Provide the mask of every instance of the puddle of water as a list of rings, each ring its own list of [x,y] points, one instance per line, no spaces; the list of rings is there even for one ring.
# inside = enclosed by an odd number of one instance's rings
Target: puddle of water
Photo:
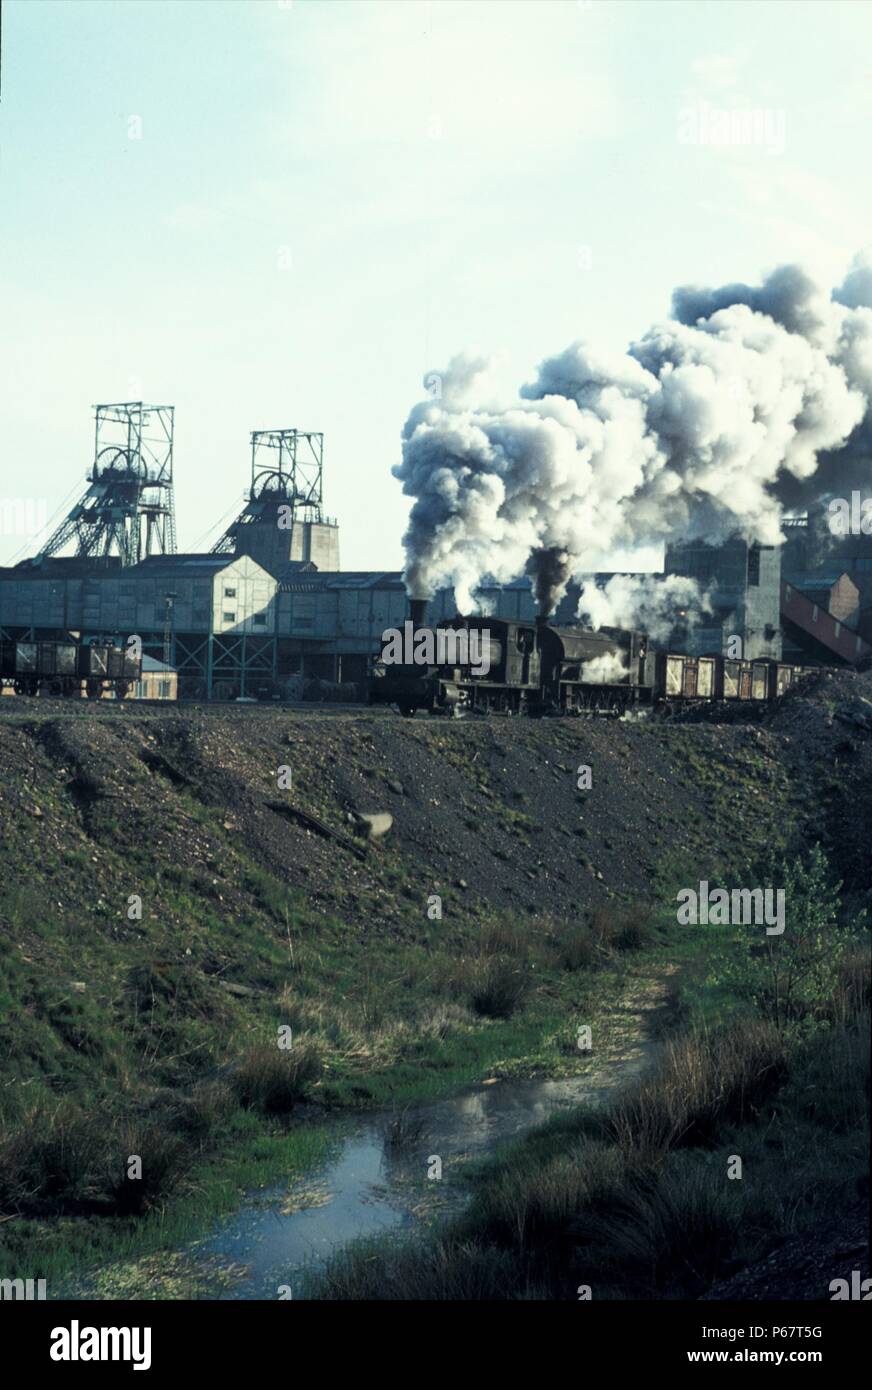
[[[599,1103],[644,1067],[648,1048],[640,1047],[632,1056],[582,1076],[556,1080],[501,1081],[403,1112],[415,1137],[399,1151],[388,1142],[389,1111],[337,1122],[337,1139],[325,1164],[296,1185],[279,1184],[246,1197],[237,1211],[188,1251],[192,1258],[244,1266],[247,1272],[218,1296],[231,1299],[278,1299],[281,1285],[290,1285],[295,1299],[301,1295],[301,1272],[320,1266],[335,1249],[357,1238],[409,1226],[419,1218],[455,1207],[463,1200],[463,1191],[450,1183],[450,1169],[462,1159],[482,1155],[547,1119],[555,1110],[582,1103]],[[443,1163],[443,1181],[427,1180],[428,1162],[436,1154]]]

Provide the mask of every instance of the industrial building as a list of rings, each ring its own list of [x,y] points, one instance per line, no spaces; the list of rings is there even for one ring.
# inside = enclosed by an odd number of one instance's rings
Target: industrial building
[[[83,640],[140,636],[155,681],[175,672],[179,698],[284,697],[300,689],[300,677],[335,683],[363,682],[386,628],[400,626],[409,612],[401,572],[341,570],[338,524],[323,513],[323,434],[293,429],[263,430],[251,434],[250,485],[240,512],[208,553],[177,553],[173,485],[173,407],[131,402],[96,407],[95,457],[85,492],[35,556],[0,571],[0,634],[7,638],[78,636]],[[712,595],[712,617],[685,629],[679,618],[670,645],[691,654],[725,652],[730,638],[741,637],[745,658],[781,657],[783,639],[797,659],[846,662],[862,660],[871,650],[851,628],[849,619],[872,601],[872,588],[857,583],[862,575],[872,587],[872,548],[862,536],[850,551],[851,568],[828,573],[811,565],[808,533],[798,524],[785,548],[785,576],[780,548],[754,546],[736,537],[717,547],[697,542],[668,547],[665,573],[691,576]],[[486,587],[480,593],[484,610],[507,619],[534,619],[538,610],[529,578]],[[574,623],[580,590],[572,584],[554,616],[557,625]],[[428,610],[432,621],[456,615],[453,590],[437,593]]]
[[[718,546],[692,542],[667,547],[664,573],[694,578],[702,591],[710,594],[710,614],[699,623],[673,634],[672,646],[691,655],[728,652],[731,639],[739,638],[743,646],[732,653],[748,659],[781,658],[780,595],[780,548],[750,544],[738,536]]]
[[[178,698],[178,677],[176,671],[151,657],[143,655],[141,676],[132,693],[132,698],[150,700],[174,700]]]

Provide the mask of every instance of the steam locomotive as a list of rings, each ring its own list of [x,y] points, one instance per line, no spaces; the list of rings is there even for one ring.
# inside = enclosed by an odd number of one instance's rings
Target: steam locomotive
[[[0,687],[11,687],[15,693],[35,696],[40,693],[63,696],[79,695],[84,691],[91,698],[99,698],[106,689],[113,690],[117,698],[124,698],[132,684],[139,680],[141,675],[141,658],[132,656],[128,649],[101,642],[1,640],[0,645]]]
[[[414,603],[409,623],[418,657],[406,650],[403,661],[388,660],[386,650],[374,669],[369,689],[369,703],[396,705],[404,716],[421,709],[448,714],[501,712],[532,715],[589,713],[618,716],[637,706],[649,706],[666,715],[691,703],[763,703],[779,697],[808,670],[772,660],[734,660],[718,655],[693,657],[654,650],[645,633],[612,628],[593,630],[551,627],[544,621],[514,621],[479,616],[459,617],[425,628],[421,603]],[[432,662],[426,659],[428,647],[436,654]]]

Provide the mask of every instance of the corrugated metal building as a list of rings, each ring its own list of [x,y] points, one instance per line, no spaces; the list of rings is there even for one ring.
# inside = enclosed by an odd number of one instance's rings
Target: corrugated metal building
[[[676,629],[669,642],[672,649],[694,655],[727,652],[730,638],[741,638],[741,655],[747,659],[769,658],[780,659],[782,654],[780,615],[781,576],[781,548],[751,545],[737,536],[718,546],[708,545],[700,541],[667,546],[665,558],[665,573],[695,578],[703,592],[710,591],[713,616],[711,622],[694,625],[684,632]]]

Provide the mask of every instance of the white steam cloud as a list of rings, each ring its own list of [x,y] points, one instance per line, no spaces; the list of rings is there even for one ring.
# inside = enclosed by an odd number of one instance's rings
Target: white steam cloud
[[[617,652],[608,652],[600,655],[583,664],[581,672],[581,680],[590,684],[614,684],[619,683],[627,679],[629,675],[629,669],[621,653]]]
[[[711,592],[702,593],[697,582],[692,578],[676,575],[633,576],[617,574],[599,588],[591,579],[584,583],[577,613],[589,627],[598,629],[606,626],[644,631],[656,642],[667,641],[679,613],[688,625],[697,623],[708,607]]]
[[[797,266],[781,267],[756,287],[737,284],[714,290],[685,287],[675,292],[672,319],[651,329],[620,358],[601,357],[580,341],[541,364],[536,379],[503,409],[473,404],[484,363],[456,357],[442,376],[429,377],[438,397],[414,406],[403,430],[403,461],[393,470],[414,502],[406,535],[406,585],[412,596],[430,596],[439,586],[453,584],[462,610],[474,608],[473,592],[487,576],[501,583],[532,572],[542,613],[550,615],[572,577],[600,569],[615,549],[691,538],[717,543],[733,533],[763,544],[780,543],[782,512],[846,485],[869,479],[872,427],[872,258],[859,256],[841,286],[829,293]]]

